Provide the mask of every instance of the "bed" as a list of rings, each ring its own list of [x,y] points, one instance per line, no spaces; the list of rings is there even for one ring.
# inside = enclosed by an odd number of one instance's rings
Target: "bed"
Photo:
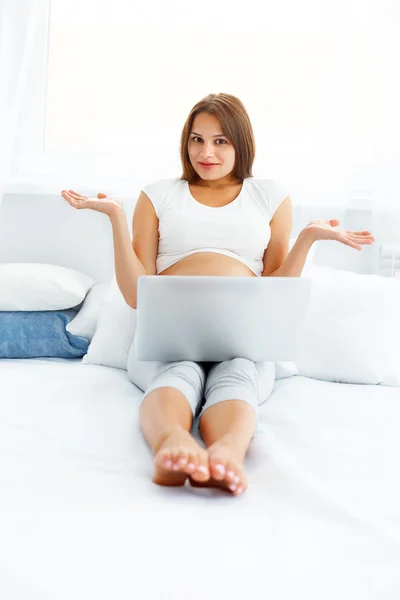
[[[0,596],[6,600],[57,600],[97,598],[133,599],[270,598],[397,600],[400,594],[400,508],[399,459],[400,388],[396,385],[338,383],[297,374],[277,378],[271,396],[260,407],[260,428],[251,443],[245,462],[250,486],[242,497],[233,497],[219,489],[161,487],[151,482],[152,456],[139,428],[139,403],[142,393],[130,380],[125,369],[86,363],[80,358],[0,359],[0,520]],[[54,197],[38,198],[28,203],[27,198],[6,196],[0,209],[0,262],[50,262],[83,270],[100,283],[113,275],[109,257],[111,233],[101,216],[67,209]],[[27,218],[11,232],[10,226],[23,211]],[[59,227],[56,241],[49,225],[56,216]],[[34,235],[28,227],[29,216],[38,224]],[[197,419],[192,432],[200,440]],[[74,232],[74,245],[69,243],[71,227]],[[87,250],[96,247],[96,257]],[[24,241],[23,249],[18,242],[19,235]]]

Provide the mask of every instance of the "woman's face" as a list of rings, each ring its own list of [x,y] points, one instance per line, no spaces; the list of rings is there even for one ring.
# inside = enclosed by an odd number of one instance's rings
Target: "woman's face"
[[[206,113],[200,113],[195,116],[189,137],[188,148],[188,152],[191,163],[197,174],[203,179],[209,181],[215,181],[227,177],[233,171],[235,163],[235,150],[231,142],[223,133],[219,119],[214,115]],[[211,167],[202,166],[202,163],[211,164],[216,165]]]

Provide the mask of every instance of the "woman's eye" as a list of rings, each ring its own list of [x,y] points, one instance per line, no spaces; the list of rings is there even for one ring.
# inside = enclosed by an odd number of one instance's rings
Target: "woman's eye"
[[[219,138],[215,141],[219,141],[224,143],[221,145],[226,144],[226,140],[222,139],[223,138]],[[200,139],[200,140],[202,139],[197,136],[196,136],[191,139],[194,141]],[[222,144],[217,144],[220,145]]]

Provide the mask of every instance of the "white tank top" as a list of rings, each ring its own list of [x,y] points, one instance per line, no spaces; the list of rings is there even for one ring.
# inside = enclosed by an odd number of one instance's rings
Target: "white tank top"
[[[258,179],[250,177],[244,179],[242,188],[236,199],[222,207],[208,207],[196,201],[190,192],[188,182],[179,178],[158,180],[142,188],[153,204],[159,223],[159,242],[156,263],[156,273],[158,274],[185,257],[198,252],[210,252],[222,254],[237,259],[249,267],[257,276],[261,276],[263,269],[263,257],[271,236],[270,222],[277,208],[288,195],[287,191],[270,179]]]

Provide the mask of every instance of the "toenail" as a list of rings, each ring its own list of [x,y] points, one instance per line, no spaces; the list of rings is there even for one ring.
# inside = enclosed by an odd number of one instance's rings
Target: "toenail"
[[[229,489],[233,491],[235,490],[237,486],[235,485],[237,484],[231,484],[230,486],[229,484]]]
[[[183,465],[184,464],[186,463],[187,459],[183,457],[179,459],[178,462],[178,463]]]
[[[186,467],[191,469],[195,467],[194,463],[189,463],[186,465],[188,466]]]
[[[240,481],[240,478],[237,474],[234,478],[234,482],[237,483]]]
[[[168,459],[164,461],[165,466],[167,467],[171,467],[173,463],[172,462],[170,459]]]
[[[227,476],[232,479],[233,477],[234,479],[235,474],[234,472],[230,470],[230,471],[227,472]]]
[[[243,491],[243,487],[239,486],[237,490],[237,495],[240,495]]]
[[[174,470],[179,470],[180,467],[178,466],[180,465],[174,464],[172,468]]]
[[[215,468],[219,473],[224,474],[225,474],[225,467],[223,465],[219,464],[218,463],[215,467]]]
[[[207,468],[204,466],[198,466],[197,469],[197,471],[204,473],[207,473]]]

